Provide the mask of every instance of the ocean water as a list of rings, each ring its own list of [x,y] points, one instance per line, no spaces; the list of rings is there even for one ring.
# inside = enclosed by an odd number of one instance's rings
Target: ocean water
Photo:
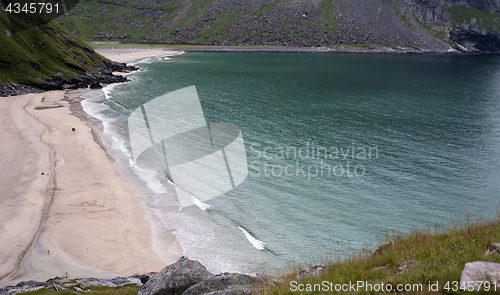
[[[82,103],[84,110],[103,121],[105,138],[118,155],[117,166],[140,193],[140,199],[156,216],[155,222],[163,229],[158,235],[168,235],[171,231],[182,245],[185,255],[200,261],[212,271],[272,272],[300,262],[319,262],[326,257],[341,257],[360,249],[367,243],[372,247],[388,233],[405,233],[414,228],[457,222],[469,216],[487,219],[493,216],[491,208],[498,205],[500,186],[500,56],[357,55],[242,53],[186,53],[182,55],[147,59],[134,63],[142,70],[127,76],[133,81],[108,87],[101,96],[89,95]],[[240,185],[220,196],[181,210],[176,199],[174,185],[161,172],[139,168],[135,163],[129,139],[127,120],[132,111],[156,97],[195,85],[206,121],[210,123],[228,123],[239,127],[244,141],[249,175]]]

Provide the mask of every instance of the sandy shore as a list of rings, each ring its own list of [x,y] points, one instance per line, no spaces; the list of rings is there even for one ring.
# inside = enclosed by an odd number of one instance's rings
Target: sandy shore
[[[165,266],[176,261],[183,253],[178,242],[172,238],[159,242],[152,231],[151,216],[139,202],[131,190],[121,178],[103,149],[95,140],[90,128],[70,111],[68,101],[64,99],[64,91],[52,91],[43,93],[8,97],[0,97],[0,168],[0,213],[0,286],[11,285],[21,281],[32,279],[42,281],[54,276],[85,277],[113,277],[117,275],[126,276],[160,270]],[[100,53],[115,61],[130,61],[152,56],[178,54],[170,51],[134,49],[130,50],[105,50]]]
[[[121,62],[130,62],[136,60],[143,59],[149,57],[168,55],[175,55],[180,53],[183,51],[177,51],[157,49],[97,49],[96,52],[114,61]]]
[[[27,256],[34,245],[39,235],[38,229],[42,223],[42,214],[46,209],[51,196],[51,176],[41,176],[42,172],[51,174],[51,153],[49,147],[41,142],[41,136],[44,131],[44,127],[24,109],[34,95],[24,95],[15,97],[0,97],[0,136],[2,143],[0,147],[0,168],[0,219],[0,284],[7,275],[12,278],[20,274],[19,269],[20,265],[24,264]]]
[[[132,191],[122,179],[99,144],[95,142],[89,127],[71,113],[63,91],[52,91],[39,94],[32,94],[14,97],[0,97],[0,136],[1,140],[0,179],[0,286],[14,284],[19,281],[32,279],[43,280],[56,276],[83,277],[113,277],[117,275],[126,276],[156,271],[177,260],[182,254],[182,249],[174,238],[153,249],[154,239],[149,215],[138,202]]]

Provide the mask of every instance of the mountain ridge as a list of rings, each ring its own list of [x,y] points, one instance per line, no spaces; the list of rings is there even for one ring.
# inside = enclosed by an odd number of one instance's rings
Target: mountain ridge
[[[73,10],[58,19],[61,24],[78,36],[88,41],[113,41],[170,44],[224,45],[241,46],[264,45],[300,47],[334,47],[344,45],[364,45],[375,47],[414,48],[424,52],[438,52],[443,53],[455,51],[484,53],[489,52],[500,52],[500,1],[496,0],[324,0],[257,0],[252,2],[241,0],[148,0],[134,1],[82,0]]]

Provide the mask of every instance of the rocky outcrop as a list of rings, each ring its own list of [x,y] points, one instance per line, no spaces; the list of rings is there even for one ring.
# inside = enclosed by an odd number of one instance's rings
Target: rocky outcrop
[[[443,31],[441,37],[445,42],[449,37],[449,41],[458,43],[453,46],[459,50],[469,52],[500,52],[500,2],[493,0],[452,0],[448,1],[442,0],[405,0],[403,5],[400,6],[401,15],[408,20],[413,18],[425,26],[430,33],[438,34]]]
[[[495,263],[478,261],[476,262],[466,263],[460,279],[460,286],[464,285],[465,286],[473,285],[476,291],[480,283],[488,282],[492,284],[500,281],[500,263]]]
[[[485,256],[499,254],[500,252],[500,243],[493,243],[491,244],[490,244],[485,254]]]
[[[111,279],[97,279],[95,278],[79,279],[74,282],[67,278],[55,277],[43,282],[29,281],[21,282],[14,286],[9,286],[0,288],[0,295],[13,295],[26,292],[35,291],[45,288],[54,291],[59,292],[68,289],[74,290],[76,292],[85,292],[87,287],[92,286],[119,287],[130,284],[135,284],[140,286],[149,279],[149,276],[141,275],[142,276],[124,277],[118,277]]]
[[[192,286],[185,291],[182,295],[213,294],[250,294],[260,289],[266,282],[263,280],[256,277],[252,277],[247,275],[235,273],[223,273],[204,280]]]
[[[395,274],[399,274],[407,270],[417,267],[417,266],[419,262],[418,262],[414,260],[410,260],[412,261],[407,261],[400,264],[394,269],[393,273]]]
[[[260,274],[252,276],[236,273],[226,273],[214,275],[209,272],[203,265],[198,262],[182,257],[176,263],[166,267],[151,278],[139,291],[136,295],[196,295],[200,294],[223,295],[233,295],[257,293],[264,286],[284,283],[282,279],[270,275]]]
[[[113,75],[113,72],[130,72],[138,69],[135,67],[128,66],[124,63],[113,62],[104,60],[105,67],[101,68],[97,73],[87,73],[71,79],[64,79],[59,75],[53,75],[52,80],[42,83],[34,83],[29,85],[25,85],[12,83],[0,89],[0,97],[25,94],[53,90],[88,88],[90,87],[94,89],[102,88],[102,85],[107,84],[126,82],[128,79],[120,75]]]
[[[310,266],[306,268],[301,270],[295,277],[295,280],[299,280],[310,277],[318,277],[325,271],[331,268],[330,266],[324,265],[313,265],[315,266]]]
[[[191,260],[183,256],[174,264],[167,266],[151,278],[139,291],[136,295],[179,295],[181,294],[190,287],[204,280],[213,276],[202,264],[197,261]]]

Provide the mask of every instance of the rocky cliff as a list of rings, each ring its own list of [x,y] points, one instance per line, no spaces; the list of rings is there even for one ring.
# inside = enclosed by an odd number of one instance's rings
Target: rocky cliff
[[[123,77],[112,75],[112,71],[120,71],[127,70],[126,65],[112,62],[101,56],[85,43],[69,33],[54,21],[50,21],[50,16],[34,14],[20,15],[14,18],[5,11],[5,1],[1,1],[0,7],[0,96],[14,95],[37,91],[68,88],[87,87],[92,84],[122,82],[127,80]]]
[[[481,52],[500,52],[500,0],[287,0],[148,0],[134,1],[82,0],[73,10],[59,19],[63,25],[82,38],[93,41],[106,40],[131,42],[222,45],[277,45],[297,47],[330,47],[349,46],[365,48],[397,47],[414,48],[424,52],[443,52],[458,51]]]

